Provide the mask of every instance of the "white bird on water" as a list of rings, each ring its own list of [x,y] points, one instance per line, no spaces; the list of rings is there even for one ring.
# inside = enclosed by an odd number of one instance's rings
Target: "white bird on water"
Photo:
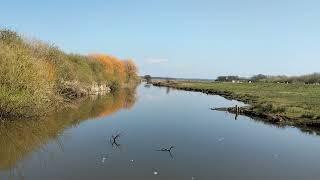
[[[153,169],[153,173],[154,175],[158,175],[158,171],[155,169]]]
[[[102,163],[104,163],[106,159],[106,157],[103,157],[102,159]]]
[[[104,163],[108,156],[109,155],[103,155],[102,158],[101,162]]]

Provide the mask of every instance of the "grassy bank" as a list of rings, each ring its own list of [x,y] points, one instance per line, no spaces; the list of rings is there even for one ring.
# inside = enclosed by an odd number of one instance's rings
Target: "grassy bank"
[[[63,105],[71,98],[75,98],[85,95],[93,85],[100,85],[107,86],[115,91],[120,88],[123,84],[129,83],[137,79],[137,69],[132,60],[121,60],[114,57],[100,54],[87,56],[76,54],[68,54],[64,52],[57,47],[37,40],[29,40],[22,37],[15,32],[4,29],[0,30],[0,118],[13,117],[25,117],[42,115],[54,109]]]
[[[172,81],[168,82],[162,81],[153,84],[161,86],[167,86],[179,89],[204,92],[204,93],[221,95],[227,98],[238,100],[252,105],[252,111],[256,112],[284,117],[287,121],[283,123],[295,125],[307,125],[320,126],[320,85],[290,84],[266,83],[231,83],[209,82],[181,81]]]

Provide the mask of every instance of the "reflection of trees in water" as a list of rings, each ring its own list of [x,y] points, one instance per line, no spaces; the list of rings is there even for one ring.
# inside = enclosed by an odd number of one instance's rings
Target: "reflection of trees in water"
[[[124,108],[129,109],[133,106],[136,100],[135,89],[121,89],[118,93],[92,97],[88,98],[82,102],[75,108],[70,109],[58,112],[48,117],[35,120],[27,119],[29,120],[18,120],[11,122],[0,123],[0,169],[10,169],[16,166],[12,171],[17,171],[18,168],[17,162],[21,160],[29,153],[36,150],[45,151],[48,140],[54,140],[59,150],[63,151],[63,145],[58,136],[67,128],[76,126],[81,122],[90,118],[98,118],[110,115]]]
[[[166,94],[169,94],[170,92],[170,87],[167,87],[166,92]]]
[[[318,127],[300,127],[299,130],[304,133],[310,135],[315,135],[320,136],[320,128]]]
[[[101,106],[101,111],[99,111],[98,115],[94,116],[97,117],[102,117],[113,114],[114,113],[122,109],[128,109],[132,108],[136,101],[136,94],[135,90],[129,88],[125,88],[115,93],[106,100],[102,100],[104,101],[104,104],[102,108]]]

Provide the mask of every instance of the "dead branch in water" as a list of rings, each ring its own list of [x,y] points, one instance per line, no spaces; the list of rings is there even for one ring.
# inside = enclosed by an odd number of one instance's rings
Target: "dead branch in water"
[[[175,146],[171,146],[168,148],[162,148],[159,150],[157,151],[166,151],[171,152],[171,151],[174,147]]]
[[[117,135],[112,135],[110,139],[110,142],[113,147],[118,147],[121,145],[117,142],[117,138],[118,140],[121,134],[119,133],[115,134]]]
[[[168,152],[171,158],[173,159],[172,149],[176,148],[173,146],[168,147],[170,148],[162,148],[156,151]]]

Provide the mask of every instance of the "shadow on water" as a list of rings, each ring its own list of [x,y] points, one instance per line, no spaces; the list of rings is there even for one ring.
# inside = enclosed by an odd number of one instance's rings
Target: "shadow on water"
[[[277,128],[284,129],[288,127],[288,125],[284,125],[272,122],[269,121],[258,117],[249,116],[241,115],[227,112],[225,113],[232,114],[235,116],[234,120],[239,120],[237,119],[241,116],[249,117],[251,118],[247,120],[253,121],[257,123],[260,123],[269,126],[273,128]],[[295,127],[291,126],[294,128],[296,128],[301,132],[308,135],[320,136],[320,129],[319,127],[305,126]]]
[[[110,115],[122,109],[129,109],[136,103],[136,94],[135,89],[123,89],[115,94],[91,96],[75,107],[55,113],[46,118],[38,119],[19,120],[10,122],[6,122],[0,123],[0,169],[10,169],[16,166],[18,162],[24,158],[29,153],[37,149],[45,151],[46,144],[50,141],[54,141],[63,152],[63,145],[58,137],[67,129],[78,125],[82,122],[89,119],[96,119]]]

